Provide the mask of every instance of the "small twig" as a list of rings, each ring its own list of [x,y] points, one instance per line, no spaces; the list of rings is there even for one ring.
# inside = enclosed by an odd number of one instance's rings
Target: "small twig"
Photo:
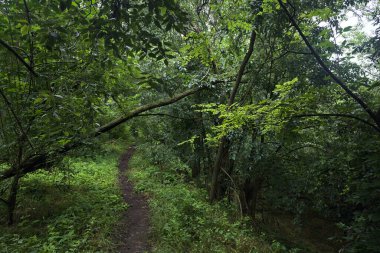
[[[123,108],[123,107],[119,102],[117,98],[113,95],[111,95],[112,100],[113,100],[122,112],[124,114],[126,114],[125,108]]]

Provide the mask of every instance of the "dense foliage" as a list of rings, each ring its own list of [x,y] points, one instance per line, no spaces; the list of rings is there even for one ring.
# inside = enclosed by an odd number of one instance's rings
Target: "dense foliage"
[[[183,1],[169,0],[113,0],[109,1],[83,0],[72,1],[54,0],[0,0],[0,204],[9,224],[22,222],[18,216],[14,217],[18,189],[33,188],[27,181],[35,175],[42,186],[50,180],[39,174],[41,169],[49,171],[66,167],[65,156],[82,146],[91,144],[98,135],[111,131],[109,137],[122,136],[133,137],[135,141],[151,147],[150,155],[154,167],[141,172],[141,177],[148,178],[159,168],[172,170],[168,179],[178,191],[176,196],[163,185],[156,184],[158,201],[166,201],[172,205],[185,194],[190,206],[201,205],[206,217],[215,209],[200,201],[205,190],[217,209],[221,208],[217,202],[225,202],[241,216],[250,217],[255,226],[272,232],[290,244],[300,244],[297,237],[308,237],[310,243],[301,246],[315,251],[378,252],[380,231],[380,107],[379,52],[380,48],[379,7],[378,1],[234,0],[197,0]],[[375,27],[374,33],[367,34],[358,27],[341,25],[350,12]],[[202,239],[211,227],[228,222],[214,217],[206,227],[182,210],[190,227],[199,225],[205,234],[198,234]],[[196,184],[195,194],[178,190],[187,187],[181,177]],[[176,236],[169,233],[163,242],[168,248]],[[201,252],[209,242],[202,241],[205,245],[193,245],[196,252]],[[112,129],[128,120],[129,128]],[[283,227],[294,227],[294,236]],[[291,220],[287,226],[272,225]],[[245,234],[234,229],[237,238]],[[185,247],[188,242],[182,241],[176,246]],[[328,250],[315,244],[328,245]],[[191,233],[184,231],[184,240]],[[166,212],[155,206],[156,212]]]

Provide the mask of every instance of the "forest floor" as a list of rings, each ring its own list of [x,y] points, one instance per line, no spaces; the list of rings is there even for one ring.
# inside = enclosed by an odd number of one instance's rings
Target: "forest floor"
[[[124,201],[127,203],[128,207],[122,217],[117,229],[118,233],[116,236],[120,244],[118,248],[118,252],[129,253],[139,253],[148,252],[150,248],[148,241],[150,231],[149,216],[149,211],[146,197],[141,193],[135,193],[133,185],[126,175],[126,170],[127,172],[129,162],[135,150],[135,146],[130,146],[127,150],[120,158],[119,167],[119,182],[123,195]]]

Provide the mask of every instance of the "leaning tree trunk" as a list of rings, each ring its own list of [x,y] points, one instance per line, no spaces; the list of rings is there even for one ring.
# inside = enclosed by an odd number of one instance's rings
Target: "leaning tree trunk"
[[[213,168],[209,196],[211,202],[217,199],[217,193],[220,186],[220,180],[219,176],[223,165],[226,163],[222,160],[228,159],[229,145],[227,137],[223,137],[220,141],[217,154]],[[243,60],[236,78],[236,80],[228,101],[228,106],[230,106],[235,102],[235,98],[239,88],[246,67],[253,52],[253,49],[256,38],[256,33],[254,29],[253,29],[251,34],[249,46],[248,50]]]

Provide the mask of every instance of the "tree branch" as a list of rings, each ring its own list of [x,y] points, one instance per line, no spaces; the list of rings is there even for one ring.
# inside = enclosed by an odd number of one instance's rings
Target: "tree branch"
[[[128,113],[124,116],[117,119],[107,124],[96,129],[93,135],[93,136],[97,136],[112,129],[121,124],[127,121],[132,118],[137,116],[142,113],[149,110],[167,105],[174,103],[180,100],[201,90],[205,88],[203,87],[198,87],[200,88],[195,88],[184,92],[172,97],[173,98],[164,99],[147,105],[141,106],[134,110]]]
[[[34,43],[32,37],[33,37],[32,32],[29,31],[28,33],[29,37],[30,56],[29,59],[30,65],[33,70],[34,68]],[[27,22],[28,22],[28,26],[31,27],[31,17],[29,8],[27,4],[26,0],[23,0],[24,5],[26,14]]]
[[[28,70],[31,73],[36,77],[38,77],[39,76],[27,62],[25,62],[25,61],[11,46],[7,44],[4,40],[0,39],[0,44],[6,48],[9,51],[16,56],[16,57]]]
[[[4,204],[8,205],[8,201],[4,200],[5,199],[0,198],[0,202],[4,203]]]
[[[319,114],[313,113],[311,114],[301,114],[292,116],[291,118],[295,118],[312,117],[342,117],[354,119],[369,126],[370,126],[380,133],[380,128],[373,124],[363,119],[353,115],[343,114],[333,113],[323,114]]]
[[[334,74],[324,62],[317,52],[316,51],[302,31],[293,17],[289,12],[286,7],[282,1],[283,0],[278,0],[279,3],[281,7],[284,11],[289,19],[291,23],[295,28],[303,40],[318,63],[326,73],[327,74],[352,98],[363,108],[374,121],[379,128],[380,128],[380,121],[376,116],[376,115],[362,99],[352,91],[351,90],[340,78]]]
[[[32,143],[27,135],[27,134],[24,130],[22,125],[21,122],[17,116],[17,115],[13,109],[12,105],[5,95],[1,89],[0,90],[0,94],[5,102],[5,103],[11,112],[14,117],[17,124],[20,129],[20,131],[24,137],[28,140],[28,142],[32,149],[34,149],[34,147]]]
[[[228,105],[229,106],[230,106],[234,103],[236,95],[240,85],[242,78],[244,74],[245,69],[253,52],[255,42],[256,38],[256,32],[253,27],[251,34],[249,46],[248,51],[247,51],[243,60],[240,66],[240,68],[236,77],[235,85],[234,86],[229,98]]]
[[[198,120],[201,118],[188,118],[178,117],[173,115],[162,113],[143,113],[145,114],[140,114],[136,116],[164,116],[173,118],[177,119],[186,120]]]
[[[146,111],[156,108],[172,104],[201,90],[205,89],[205,87],[198,87],[184,92],[170,98],[165,99],[146,105],[141,106],[130,112],[126,115],[98,128],[91,134],[89,138],[92,138],[100,135],[133,118]],[[79,146],[83,145],[83,141],[77,141],[75,142],[66,144],[64,147],[49,154],[40,154],[34,155],[21,162],[20,167],[20,174],[23,175],[37,170],[44,167],[50,167],[54,164],[55,160],[49,158],[55,158],[65,154],[69,151]],[[16,175],[17,171],[15,168],[11,168],[1,173],[0,176],[0,181],[10,178]]]

